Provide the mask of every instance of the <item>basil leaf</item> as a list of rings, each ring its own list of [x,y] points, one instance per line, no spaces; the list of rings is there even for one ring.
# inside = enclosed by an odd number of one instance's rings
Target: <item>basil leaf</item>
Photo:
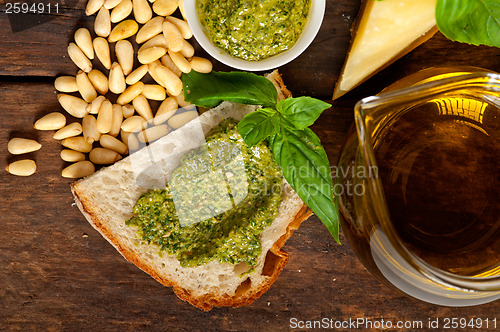
[[[436,8],[436,19],[439,30],[448,38],[455,41],[463,42],[475,45],[484,45],[500,47],[500,4],[498,0],[438,0]]]
[[[267,79],[262,76],[250,73],[242,72],[213,72],[206,74],[191,71],[190,73],[182,75],[185,100],[198,106],[210,108],[218,105],[223,101],[228,101],[254,105],[261,105],[264,107],[275,107],[277,100],[277,91],[273,84]]]
[[[306,205],[308,205],[319,218],[327,228],[336,241],[339,242],[339,220],[338,211],[335,207],[333,201],[333,182],[331,177],[329,160],[324,149],[321,145],[319,138],[308,128],[299,131],[282,126],[280,134],[272,134],[269,140],[272,151],[276,161],[282,169],[284,177]]]
[[[246,144],[251,147],[257,144],[264,139],[275,133],[279,133],[280,122],[279,115],[275,110],[268,108],[262,108],[264,109],[259,109],[246,115],[238,124],[238,130]]]
[[[296,98],[290,98],[280,101],[276,106],[278,111],[282,114],[298,129],[302,130],[312,125],[317,119],[323,111],[331,107],[331,105],[327,103],[317,99],[309,97],[300,97]]]

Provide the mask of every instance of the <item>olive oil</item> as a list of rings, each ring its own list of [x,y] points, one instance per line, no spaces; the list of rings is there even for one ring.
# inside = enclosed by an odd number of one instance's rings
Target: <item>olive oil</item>
[[[500,108],[500,99],[491,95],[489,101],[471,96],[456,95],[427,101],[409,108],[394,119],[373,139],[373,148],[392,224],[407,248],[429,264],[452,273],[467,276],[484,276],[497,273],[500,266]]]

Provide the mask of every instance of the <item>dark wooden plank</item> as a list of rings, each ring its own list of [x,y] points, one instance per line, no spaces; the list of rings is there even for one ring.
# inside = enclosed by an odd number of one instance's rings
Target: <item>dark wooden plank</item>
[[[0,55],[0,76],[55,76],[63,74],[75,74],[75,67],[67,55],[66,49],[69,42],[73,41],[73,34],[79,27],[86,26],[91,27],[93,23],[93,18],[85,16],[83,11],[84,1],[71,7],[61,7],[59,14],[46,15],[52,20],[41,24],[35,25],[28,29],[13,32],[9,18],[4,12],[6,8],[1,4],[0,19],[0,47],[2,51]],[[28,25],[32,17],[20,18],[14,15],[14,19],[21,21],[25,20]]]
[[[76,74],[75,67],[67,55],[66,50],[68,43],[73,41],[73,33],[80,27],[85,27],[93,32],[93,21],[95,16],[87,17],[84,13],[85,0],[72,5],[63,7],[58,15],[52,15],[53,19],[25,30],[13,32],[8,16],[0,11],[0,33],[2,37],[0,41],[0,76],[44,76],[53,77],[64,74],[71,75]],[[328,15],[325,15],[323,26],[314,42],[299,58],[281,69],[293,92],[297,94],[307,94],[329,98],[333,90],[333,85],[343,62],[350,38],[349,27],[359,7],[358,1],[346,0],[340,1],[329,1],[327,8]],[[206,55],[192,38],[198,55]],[[217,62],[214,67],[220,70],[229,68]],[[26,19],[19,16],[18,21]]]
[[[73,33],[80,27],[86,27],[92,30],[94,16],[88,17],[84,14],[85,1],[74,4],[69,3],[61,8],[60,13],[49,21],[18,32],[13,32],[8,16],[0,12],[0,50],[0,76],[44,76],[53,77],[64,74],[74,75],[76,71],[66,52],[67,44],[73,40]],[[359,7],[359,2],[350,0],[327,1],[327,9],[322,28],[309,48],[294,61],[280,68],[284,78],[294,95],[310,95],[323,98],[330,98],[346,54],[350,38],[349,29]],[[357,98],[376,93],[384,86],[415,71],[432,66],[442,66],[459,65],[480,66],[493,70],[500,71],[500,49],[474,46],[449,41],[439,33],[426,43],[398,61],[389,68],[374,77],[370,81],[352,92],[352,96]],[[226,70],[229,68],[219,63],[215,63],[215,68]],[[198,54],[205,55],[193,39]]]
[[[3,37],[0,41],[0,47],[3,51],[0,56],[0,76],[44,76],[53,77],[64,74],[75,75],[75,67],[67,55],[66,50],[68,43],[73,41],[73,33],[80,27],[85,27],[92,31],[94,16],[88,17],[83,14],[85,2],[81,2],[71,7],[62,9],[60,14],[55,16],[52,20],[21,31],[12,31],[11,24],[7,15],[0,15],[0,33]],[[282,72],[292,91],[296,94],[307,94],[329,98],[333,90],[333,86],[345,56],[350,38],[349,27],[360,5],[354,1],[329,1],[323,26],[314,42],[301,56],[291,63],[281,68]],[[197,50],[197,54],[206,55],[193,38],[192,40]],[[219,63],[215,63],[215,68],[221,70],[228,70],[229,68]],[[318,54],[329,55],[317,57]]]
[[[431,67],[470,66],[485,68],[491,71],[500,72],[500,49],[486,46],[476,46],[450,41],[439,32],[427,42],[421,45],[411,52],[391,65],[351,92],[346,95],[347,98],[360,98],[378,93],[382,89],[397,80],[423,69]]]
[[[9,19],[4,13],[0,13],[0,50],[0,76],[42,76],[53,77],[64,74],[74,75],[76,71],[66,52],[67,44],[73,40],[73,33],[80,27],[86,27],[92,30],[94,16],[86,17],[83,11],[85,1],[62,7],[60,14],[48,22],[17,32],[12,31]],[[327,11],[322,28],[311,46],[298,58],[280,69],[292,92],[296,95],[310,95],[323,98],[330,98],[334,84],[338,77],[348,47],[350,36],[349,28],[358,10],[359,2],[350,0],[327,1]],[[433,38],[374,77],[351,93],[351,98],[357,98],[376,93],[384,86],[415,71],[432,66],[468,65],[473,66],[481,66],[491,70],[500,71],[500,50],[495,48],[470,46],[465,44],[451,42],[439,33]],[[229,69],[219,63],[215,63],[215,69]],[[193,40],[199,55],[206,55]]]
[[[416,320],[427,322],[429,318],[460,317],[494,318],[498,316],[500,302],[469,308],[445,308],[423,303],[406,297],[382,285],[362,267],[343,238],[344,246],[337,245],[317,218],[313,217],[305,223],[286,244],[285,249],[291,256],[289,263],[275,284],[256,303],[238,309],[224,308],[205,313],[177,299],[172,290],[161,285],[121,257],[86,221],[72,202],[69,186],[71,181],[60,177],[60,171],[66,165],[58,157],[61,146],[51,138],[52,132],[34,132],[30,127],[40,115],[59,109],[51,82],[0,84],[0,99],[3,105],[0,114],[0,146],[5,147],[9,138],[19,134],[38,139],[44,147],[33,155],[39,167],[36,175],[28,178],[19,178],[0,171],[0,212],[2,223],[0,240],[0,327],[18,330],[100,330],[105,328],[115,330],[168,330],[177,329],[183,331],[203,329],[208,331],[279,330],[289,329],[291,319],[312,320],[325,318],[339,320],[362,318],[387,321]],[[334,162],[352,120],[352,108],[355,100],[345,98],[333,103],[334,107],[322,116],[314,128],[324,143],[330,158]],[[12,159],[2,147],[0,151],[0,170]]]

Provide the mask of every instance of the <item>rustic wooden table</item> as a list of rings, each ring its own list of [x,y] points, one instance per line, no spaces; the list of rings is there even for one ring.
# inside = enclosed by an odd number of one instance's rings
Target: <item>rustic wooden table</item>
[[[252,305],[236,309],[226,308],[203,312],[179,300],[169,288],[164,287],[121,257],[86,221],[72,202],[69,186],[70,180],[61,178],[60,173],[65,164],[59,157],[60,145],[52,139],[50,132],[36,132],[31,128],[35,120],[46,113],[60,109],[53,86],[54,77],[63,74],[75,75],[76,70],[65,51],[77,27],[92,27],[93,18],[84,15],[85,0],[51,0],[52,9],[58,3],[60,13],[48,15],[6,15],[5,2],[0,0],[0,174],[0,329],[25,330],[232,330],[286,330],[294,327],[293,319],[304,321],[326,318],[340,321],[361,318],[377,321],[421,321],[426,327],[428,321],[449,317],[495,319],[500,326],[500,301],[476,307],[462,308],[439,307],[408,298],[384,286],[365,270],[353,254],[348,244],[338,246],[315,216],[306,221],[285,246],[291,257],[287,266],[273,287]],[[477,47],[451,42],[438,33],[429,41],[333,104],[333,108],[324,114],[314,128],[322,140],[332,162],[336,162],[341,145],[352,120],[353,105],[360,98],[377,93],[384,87],[396,80],[421,69],[433,66],[472,65],[500,72],[500,49]],[[306,52],[293,62],[280,69],[289,88],[296,95],[310,95],[327,100],[331,98],[332,91],[346,53],[350,37],[349,29],[361,3],[354,0],[329,0],[323,25],[316,39]],[[6,164],[15,159],[5,151],[9,138],[19,136],[37,139],[44,147],[32,155],[39,166],[36,175],[26,178],[12,176],[3,171]],[[226,69],[222,65],[216,64],[216,69]]]

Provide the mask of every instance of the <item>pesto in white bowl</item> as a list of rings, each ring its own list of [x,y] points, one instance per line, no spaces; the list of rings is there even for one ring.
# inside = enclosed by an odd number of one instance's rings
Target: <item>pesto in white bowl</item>
[[[325,9],[325,0],[269,0],[247,1],[235,0],[185,0],[185,9],[186,17],[196,39],[199,43],[212,57],[229,66],[239,69],[251,71],[267,70],[279,67],[291,61],[301,54],[312,42],[321,26]]]

